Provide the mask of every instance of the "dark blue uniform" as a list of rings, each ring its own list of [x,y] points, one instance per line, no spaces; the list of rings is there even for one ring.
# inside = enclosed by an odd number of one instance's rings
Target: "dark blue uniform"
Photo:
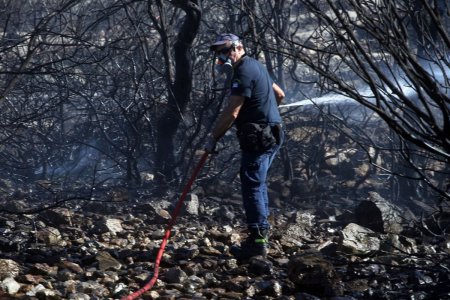
[[[272,87],[273,82],[264,66],[258,61],[250,57],[244,56],[238,66],[235,68],[231,88],[231,95],[244,96],[246,99],[235,122],[237,128],[248,122],[264,124],[281,124],[282,121],[278,110],[275,96]]]
[[[282,121],[279,112],[274,92],[272,86],[273,82],[264,66],[256,60],[245,55],[238,64],[234,68],[234,73],[231,84],[231,95],[243,96],[245,99],[244,103],[235,122],[238,130],[246,123],[253,123],[266,124],[270,126],[280,125]],[[242,156],[240,173],[243,201],[246,214],[247,222],[249,229],[269,229],[268,217],[269,215],[267,187],[267,174],[271,164],[283,141],[283,134],[280,129],[278,139],[278,143],[268,149],[259,151],[242,151]]]

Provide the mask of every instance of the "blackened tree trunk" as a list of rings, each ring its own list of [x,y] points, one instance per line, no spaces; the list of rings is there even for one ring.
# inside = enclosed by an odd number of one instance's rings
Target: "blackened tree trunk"
[[[176,174],[175,165],[175,151],[174,138],[185,111],[187,105],[191,100],[190,96],[192,88],[192,63],[190,53],[193,42],[197,34],[200,23],[201,13],[197,1],[183,1],[172,1],[173,5],[183,10],[187,14],[179,31],[173,48],[175,61],[175,71],[173,83],[168,83],[168,103],[167,108],[158,120],[157,147],[155,159],[156,177],[157,182],[161,184],[165,184],[173,180]]]

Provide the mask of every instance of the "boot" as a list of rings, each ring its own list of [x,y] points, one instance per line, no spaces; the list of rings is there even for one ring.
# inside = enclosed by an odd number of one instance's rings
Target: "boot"
[[[267,229],[251,228],[249,235],[246,240],[242,242],[240,247],[234,244],[230,249],[231,254],[237,258],[235,259],[248,259],[255,256],[260,256],[267,257],[269,243],[268,242],[268,236],[269,230]]]

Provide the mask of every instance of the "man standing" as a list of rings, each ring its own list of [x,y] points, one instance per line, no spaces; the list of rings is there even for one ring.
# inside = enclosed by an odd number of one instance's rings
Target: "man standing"
[[[277,107],[283,100],[285,96],[283,90],[273,82],[264,66],[256,60],[247,56],[241,40],[235,34],[222,34],[217,37],[216,42],[211,45],[210,50],[216,53],[219,65],[233,69],[228,105],[223,110],[211,134],[209,135],[205,150],[210,153],[214,152],[217,141],[235,124],[237,128],[237,133],[242,153],[240,174],[243,202],[249,234],[248,238],[241,243],[241,247],[231,247],[231,253],[240,259],[244,259],[259,255],[267,256],[268,244],[268,235],[270,226],[268,222],[269,212],[267,186],[267,174],[272,162],[284,139],[282,128],[282,121]]]

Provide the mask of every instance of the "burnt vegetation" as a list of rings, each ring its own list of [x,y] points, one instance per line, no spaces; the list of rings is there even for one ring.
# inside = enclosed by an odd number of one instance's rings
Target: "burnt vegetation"
[[[448,299],[450,240],[450,19],[450,6],[445,0],[400,0],[202,1],[0,0],[0,266],[0,294],[19,299],[90,299],[118,298],[140,287],[148,276],[164,229],[179,194],[202,153],[202,146],[228,94],[223,88],[224,79],[214,73],[214,61],[208,46],[219,32],[234,32],[242,37],[247,53],[264,62],[273,78],[286,92],[286,103],[281,107],[287,139],[270,172],[270,194],[273,213],[273,248],[268,261],[237,262],[228,254],[228,246],[239,239],[242,226],[238,173],[240,152],[233,130],[227,134],[198,177],[163,264],[163,276],[155,291],[145,294],[148,299],[161,297],[214,298],[306,299],[344,297],[351,299]]]

